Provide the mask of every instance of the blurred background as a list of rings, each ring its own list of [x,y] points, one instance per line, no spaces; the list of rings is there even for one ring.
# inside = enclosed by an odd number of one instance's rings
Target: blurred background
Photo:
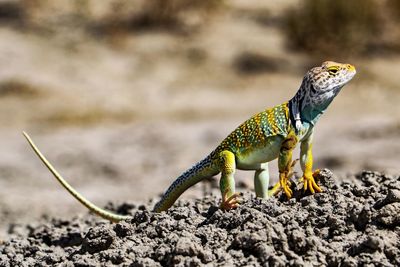
[[[136,0],[132,1],[116,0],[0,0],[0,237],[5,236],[9,227],[39,219],[42,215],[67,217],[87,211],[64,191],[33,153],[21,135],[22,130],[27,131],[54,165],[80,193],[102,207],[109,201],[136,201],[144,203],[163,192],[180,173],[205,156],[240,123],[255,113],[288,100],[295,94],[307,69],[329,59],[356,65],[359,74],[342,90],[316,128],[314,151],[316,168],[329,168],[341,179],[364,169],[382,171],[391,174],[399,174],[400,128],[400,0],[339,0],[335,1],[305,0],[260,1],[252,0]],[[252,189],[253,173],[238,171],[236,181],[248,190]],[[199,185],[184,194],[186,198],[202,196],[203,185]],[[272,179],[277,179],[276,161],[270,166]]]

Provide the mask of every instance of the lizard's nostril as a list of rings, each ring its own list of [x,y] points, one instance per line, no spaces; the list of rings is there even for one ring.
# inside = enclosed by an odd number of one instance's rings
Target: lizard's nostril
[[[346,64],[347,69],[351,71],[355,71],[355,67],[354,66],[350,64]]]

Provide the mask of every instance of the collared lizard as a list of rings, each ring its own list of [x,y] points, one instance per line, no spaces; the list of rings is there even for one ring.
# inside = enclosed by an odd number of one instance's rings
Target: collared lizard
[[[179,176],[169,187],[154,208],[155,213],[164,211],[171,207],[180,195],[190,187],[204,179],[221,173],[220,184],[220,189],[222,196],[221,208],[227,210],[237,207],[239,203],[239,195],[235,191],[234,173],[236,169],[255,171],[254,180],[255,191],[257,197],[266,198],[282,191],[290,199],[292,194],[289,181],[295,161],[292,161],[292,151],[300,141],[300,162],[303,173],[302,179],[304,191],[308,190],[313,193],[322,191],[313,178],[318,171],[313,172],[312,141],[315,124],[344,85],[350,81],[356,73],[355,67],[350,64],[343,64],[330,61],[325,61],[321,66],[315,67],[308,71],[304,77],[300,87],[294,97],[287,102],[256,114],[238,127],[219,144],[209,155]],[[68,184],[65,180],[46,159],[24,131],[24,135],[35,152],[60,183],[80,202],[93,212],[106,219],[116,222],[130,218],[130,216],[119,215],[98,207],[89,201]],[[269,191],[269,179],[268,162],[278,157],[279,182]]]

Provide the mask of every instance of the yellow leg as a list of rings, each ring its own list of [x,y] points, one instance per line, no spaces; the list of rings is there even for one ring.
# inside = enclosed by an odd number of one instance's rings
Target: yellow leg
[[[322,192],[322,190],[316,183],[314,178],[318,175],[320,171],[318,170],[317,170],[313,172],[312,169],[313,162],[312,147],[312,134],[310,137],[302,142],[300,150],[301,166],[303,170],[303,175],[300,181],[304,182],[303,188],[305,193],[308,189],[313,195],[316,192]]]
[[[239,204],[239,194],[235,192],[235,186],[234,175],[236,167],[235,156],[232,152],[225,150],[220,153],[220,167],[221,175],[220,184],[220,188],[222,196],[222,202],[220,208],[224,210],[228,210],[234,208],[236,208]]]
[[[279,175],[279,181],[280,187],[287,197],[287,198],[291,198],[293,193],[290,187],[290,183],[289,179],[293,174],[292,170],[294,165],[298,160],[292,161],[292,153],[297,143],[297,137],[292,131],[286,139],[282,144],[278,159]],[[274,186],[273,190],[276,190],[276,186]]]

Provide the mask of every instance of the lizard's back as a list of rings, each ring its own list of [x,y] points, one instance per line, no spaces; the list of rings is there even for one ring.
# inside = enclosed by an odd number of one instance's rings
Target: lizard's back
[[[276,158],[279,152],[280,145],[289,132],[289,111],[287,102],[282,104],[265,110],[251,117],[239,126],[225,138],[213,153],[217,157],[220,152],[226,150],[233,152],[238,160],[239,166],[245,168],[247,164],[266,162]]]

